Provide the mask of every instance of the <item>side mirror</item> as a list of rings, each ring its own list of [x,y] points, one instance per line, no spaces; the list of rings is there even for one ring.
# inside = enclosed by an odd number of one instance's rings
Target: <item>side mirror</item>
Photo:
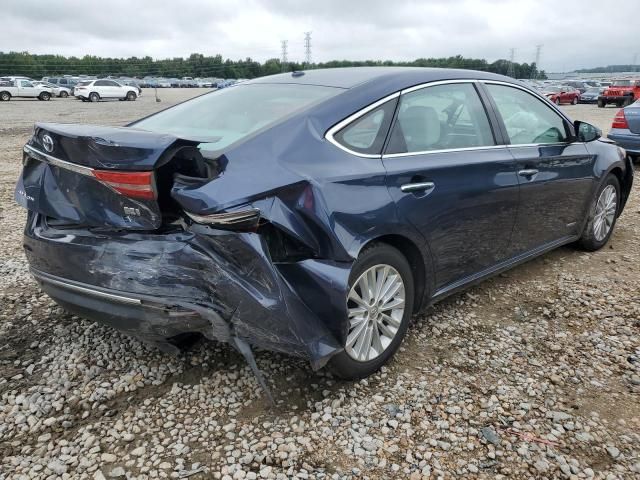
[[[574,124],[575,132],[576,130],[577,141],[582,142],[590,142],[596,140],[602,136],[602,131],[598,128],[588,123],[580,121],[575,121]]]

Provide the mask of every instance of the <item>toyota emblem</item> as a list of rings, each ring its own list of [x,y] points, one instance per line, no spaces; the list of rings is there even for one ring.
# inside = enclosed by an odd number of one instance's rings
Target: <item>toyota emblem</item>
[[[54,147],[54,142],[51,136],[50,136],[46,134],[42,136],[42,143],[45,150],[50,153],[53,151]]]

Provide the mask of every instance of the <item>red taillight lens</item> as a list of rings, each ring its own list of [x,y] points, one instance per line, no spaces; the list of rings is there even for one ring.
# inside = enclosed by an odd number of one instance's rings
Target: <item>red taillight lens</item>
[[[625,115],[624,109],[620,109],[617,113],[613,120],[612,127],[610,128],[623,129],[627,129],[629,128]]]
[[[126,196],[134,198],[151,199],[156,198],[156,193],[153,187],[153,172],[130,172],[114,171],[94,170],[93,175],[103,183],[118,192]]]

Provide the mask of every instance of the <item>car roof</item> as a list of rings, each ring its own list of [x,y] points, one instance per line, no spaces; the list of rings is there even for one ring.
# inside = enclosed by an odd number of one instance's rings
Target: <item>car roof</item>
[[[401,88],[428,82],[456,79],[480,79],[508,81],[514,83],[520,83],[511,78],[491,73],[473,70],[418,67],[349,67],[312,70],[279,74],[254,79],[243,83],[279,83],[317,85],[348,89],[376,80],[391,80]]]

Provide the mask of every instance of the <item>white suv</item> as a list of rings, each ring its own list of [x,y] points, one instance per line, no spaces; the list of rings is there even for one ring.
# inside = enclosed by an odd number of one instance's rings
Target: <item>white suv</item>
[[[114,99],[134,101],[139,96],[136,88],[131,86],[123,85],[115,81],[106,79],[79,82],[74,88],[73,92],[75,97],[79,98],[83,101],[87,101],[96,102],[102,99]]]

